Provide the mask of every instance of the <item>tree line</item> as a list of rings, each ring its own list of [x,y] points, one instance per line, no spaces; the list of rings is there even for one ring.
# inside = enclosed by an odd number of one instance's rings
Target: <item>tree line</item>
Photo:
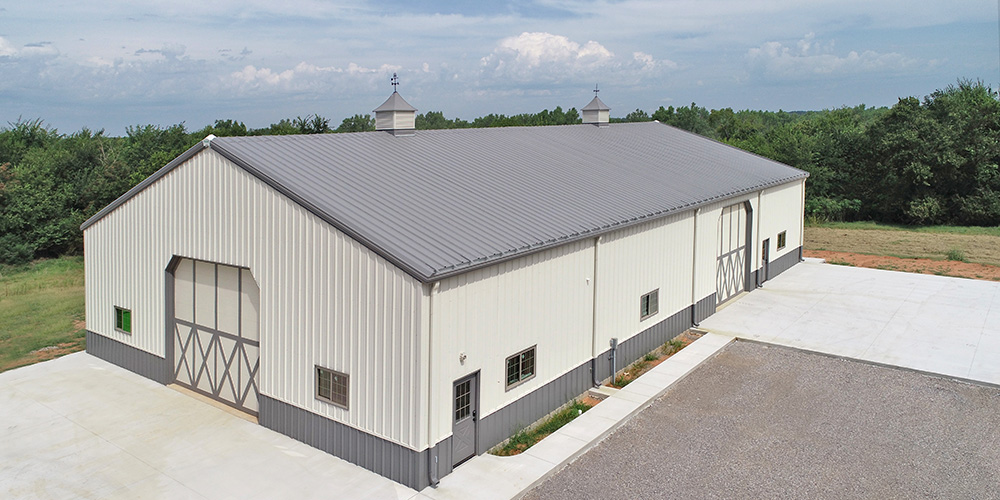
[[[801,112],[707,109],[698,105],[661,107],[649,113],[638,109],[612,122],[635,122],[656,120],[807,171],[806,216],[821,220],[871,220],[890,223],[997,226],[1000,221],[1000,101],[992,89],[980,82],[960,81],[921,98],[903,97],[891,108],[873,108],[862,105],[829,110]],[[40,119],[18,121],[0,129],[0,263],[10,264],[83,251],[79,224],[207,135],[238,136],[359,132],[375,130],[374,117],[356,113],[333,128],[330,119],[317,115],[282,120],[257,130],[229,118],[189,133],[183,123],[166,127],[146,125],[128,127],[124,136],[116,137],[85,129],[67,135],[45,125]],[[581,123],[577,109],[556,109],[517,115],[490,114],[470,121],[446,117],[439,111],[416,115],[417,129],[560,125]]]

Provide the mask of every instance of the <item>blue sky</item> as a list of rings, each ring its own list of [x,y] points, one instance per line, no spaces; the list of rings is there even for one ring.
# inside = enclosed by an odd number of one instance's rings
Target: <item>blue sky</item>
[[[397,71],[402,95],[421,112],[442,110],[446,116],[470,119],[489,113],[512,114],[586,105],[596,83],[615,117],[633,110],[696,103],[709,108],[811,110],[857,105],[892,106],[900,96],[922,96],[963,78],[982,80],[997,89],[1000,73],[996,1],[799,0],[743,1],[733,0],[522,0],[505,2],[419,1],[307,1],[239,0],[144,2],[115,0],[63,2],[0,2],[0,124],[36,117],[66,133],[85,127],[119,135],[130,125],[184,123],[193,130],[221,119],[235,119],[259,128],[282,119],[319,113],[336,124],[349,115],[372,112],[392,91],[388,78]]]

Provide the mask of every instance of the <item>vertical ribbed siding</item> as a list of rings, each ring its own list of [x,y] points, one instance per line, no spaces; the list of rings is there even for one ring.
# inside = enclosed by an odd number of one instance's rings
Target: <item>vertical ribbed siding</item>
[[[757,196],[753,195],[728,199],[711,204],[701,208],[698,214],[697,235],[697,246],[698,256],[696,260],[697,271],[695,275],[695,297],[701,298],[716,294],[717,276],[716,272],[719,243],[719,230],[720,216],[724,207],[749,201],[753,211],[749,218],[751,225],[752,242],[747,251],[747,259],[752,263],[758,259],[759,249],[759,244],[752,243],[757,239]],[[742,238],[745,234],[740,228],[738,236]]]
[[[261,348],[260,393],[417,450],[427,442],[420,430],[426,427],[420,382],[418,346],[420,341],[422,284],[211,150],[203,151],[85,230],[87,317],[89,330],[157,356],[165,357],[166,304],[164,271],[173,255],[250,268],[261,290]],[[315,400],[313,374],[315,364],[350,374],[350,410],[346,410]],[[114,332],[113,308],[117,305],[133,310],[133,334]]]
[[[597,303],[597,349],[602,352],[607,348],[610,338],[616,338],[621,343],[691,305],[692,261],[692,240],[694,228],[693,210],[683,213],[621,230],[605,237],[599,248]],[[658,288],[658,313],[640,321],[640,297]]]
[[[796,182],[765,190],[761,197],[760,218],[760,241],[766,238],[770,238],[770,253],[769,258],[773,262],[787,254],[797,252],[803,228],[803,220],[802,191],[804,187],[804,182]],[[782,231],[786,231],[786,247],[779,250],[777,246],[777,236]],[[777,275],[772,273],[772,277]]]
[[[480,369],[480,416],[485,419],[489,414],[557,378],[590,359],[592,310],[593,240],[573,243],[443,280],[434,298],[432,320],[434,415],[433,443],[451,434],[451,382]],[[505,358],[536,345],[536,376],[508,391],[505,382]],[[461,353],[467,355],[464,364],[459,359]]]

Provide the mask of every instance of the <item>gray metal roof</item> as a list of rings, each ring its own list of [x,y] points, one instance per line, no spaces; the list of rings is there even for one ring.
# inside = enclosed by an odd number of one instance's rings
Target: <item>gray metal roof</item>
[[[610,111],[609,107],[595,95],[595,97],[585,106],[580,110],[583,111],[597,110],[600,111]]]
[[[401,95],[394,91],[385,102],[374,110],[374,112],[391,111],[415,111],[418,110],[403,99]]]
[[[418,131],[415,136],[399,137],[383,132],[340,134],[216,138],[204,143],[425,283],[511,258],[746,193],[804,178],[808,173],[657,122],[613,124],[607,127],[580,125]],[[84,223],[86,227],[202,148],[197,146]]]

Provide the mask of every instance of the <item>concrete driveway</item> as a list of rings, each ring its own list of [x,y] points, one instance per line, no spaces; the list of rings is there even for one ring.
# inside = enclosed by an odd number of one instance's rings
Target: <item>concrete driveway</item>
[[[809,350],[1000,385],[1000,283],[995,282],[832,265],[808,260],[793,267],[758,289],[742,297],[703,322],[701,327],[712,332]]]
[[[84,353],[75,353],[59,359],[0,373],[0,498],[9,499],[139,499],[143,498],[188,499],[366,498],[409,499],[418,494],[413,490],[185,394],[146,379]]]

